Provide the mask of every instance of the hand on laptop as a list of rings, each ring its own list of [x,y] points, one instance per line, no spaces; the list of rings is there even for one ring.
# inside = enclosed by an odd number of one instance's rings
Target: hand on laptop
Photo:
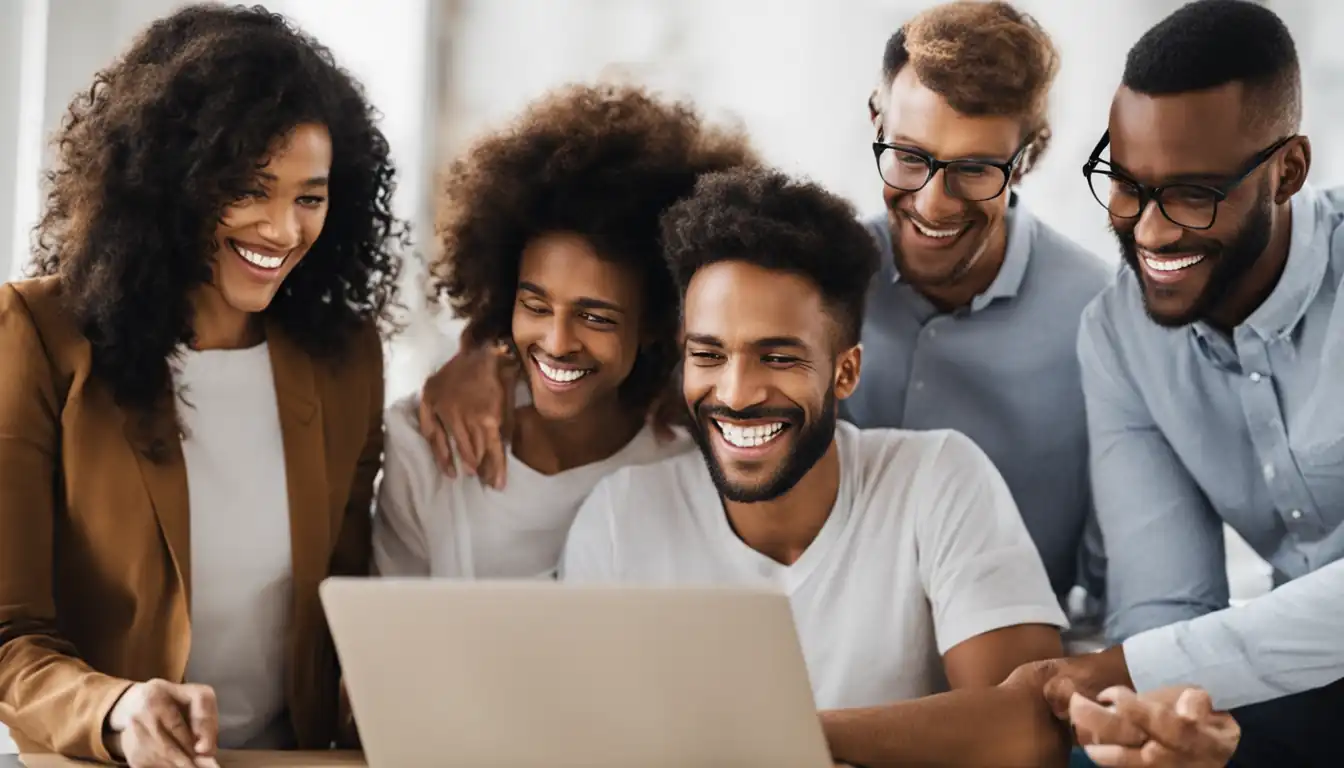
[[[1095,702],[1075,693],[1070,704],[1069,715],[1079,740],[1092,760],[1102,766],[1128,766],[1214,768],[1225,766],[1235,752],[1240,736],[1239,726],[1230,715],[1214,711],[1208,693],[1200,689],[1183,687],[1169,688],[1139,695],[1126,688],[1118,687],[1102,691]]]
[[[132,685],[115,704],[107,719],[106,729],[110,734],[108,741],[109,751],[133,768],[219,768],[215,758],[219,728],[216,695],[211,687],[192,684],[175,684],[157,679]]]

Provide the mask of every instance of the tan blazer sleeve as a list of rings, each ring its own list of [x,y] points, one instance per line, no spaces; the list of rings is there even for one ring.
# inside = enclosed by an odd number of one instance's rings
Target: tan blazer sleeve
[[[0,380],[0,719],[31,741],[68,756],[112,761],[103,742],[102,727],[107,714],[131,682],[99,673],[79,658],[77,649],[59,635],[53,592],[54,489],[59,485],[60,417],[63,405],[52,368],[26,305],[11,285],[0,286],[0,359],[4,365]]]

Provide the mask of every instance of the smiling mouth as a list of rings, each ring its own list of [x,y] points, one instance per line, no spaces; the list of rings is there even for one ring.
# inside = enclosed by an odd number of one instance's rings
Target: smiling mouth
[[[593,373],[595,369],[560,368],[548,364],[533,356],[533,360],[544,378],[556,384],[571,384]]]
[[[1200,263],[1206,258],[1205,254],[1196,254],[1174,258],[1163,258],[1147,252],[1141,252],[1141,257],[1145,266],[1153,271],[1170,274],[1179,272],[1192,267]]]
[[[914,228],[921,234],[927,237],[938,239],[949,239],[954,238],[963,232],[968,225],[962,224],[949,228],[935,228],[926,226],[914,219],[907,216]]]
[[[279,269],[286,262],[288,254],[277,256],[269,256],[250,249],[233,240],[229,240],[228,243],[230,247],[240,258],[259,269],[271,271]]]
[[[787,430],[790,425],[786,422],[775,422],[747,425],[742,425],[716,419],[711,419],[726,442],[730,445],[737,448],[757,448],[765,445],[773,441]]]

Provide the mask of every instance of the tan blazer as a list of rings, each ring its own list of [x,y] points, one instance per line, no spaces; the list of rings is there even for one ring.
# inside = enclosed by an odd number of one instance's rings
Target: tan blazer
[[[170,397],[158,419],[141,419],[116,407],[108,389],[90,375],[91,347],[60,304],[60,286],[54,277],[0,285],[0,715],[21,750],[109,760],[101,732],[106,715],[130,682],[159,678],[182,681],[190,648],[190,540],[187,477]],[[340,364],[312,359],[275,327],[268,330],[287,470],[292,546],[293,597],[285,684],[291,721],[299,748],[327,748],[337,738],[339,670],[317,594],[318,583],[329,574],[367,575],[370,561],[370,500],[382,450],[383,371],[381,347],[372,329],[361,335],[351,353]]]

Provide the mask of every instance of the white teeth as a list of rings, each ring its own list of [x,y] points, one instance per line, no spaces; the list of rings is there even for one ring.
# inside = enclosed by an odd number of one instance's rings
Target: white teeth
[[[591,369],[564,369],[551,367],[537,359],[538,366],[545,377],[558,383],[569,383],[577,380],[593,372]]]
[[[920,233],[926,236],[936,238],[948,238],[953,237],[960,233],[961,229],[960,227],[948,230],[937,230],[928,228],[913,219],[909,220]]]
[[[260,268],[270,270],[278,269],[285,261],[286,256],[266,256],[253,251],[234,243],[233,245],[237,253],[250,263]]]
[[[1205,257],[1202,253],[1180,258],[1159,258],[1145,254],[1142,258],[1146,267],[1159,272],[1174,272],[1189,268],[1203,261]]]
[[[786,426],[784,422],[779,422],[747,426],[741,426],[718,420],[714,420],[727,442],[736,447],[747,448],[760,446],[772,440],[780,434]]]

